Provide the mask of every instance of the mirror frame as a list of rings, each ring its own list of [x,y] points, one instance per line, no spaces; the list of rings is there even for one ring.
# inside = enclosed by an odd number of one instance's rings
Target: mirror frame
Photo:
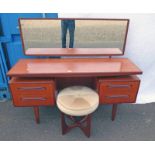
[[[24,55],[35,56],[119,56],[124,55],[125,50],[126,46],[127,38],[129,27],[130,20],[126,18],[19,18],[18,21],[20,34],[22,43],[22,47],[24,52]],[[40,52],[34,52],[33,54],[29,53],[26,53],[24,42],[22,30],[21,25],[21,20],[66,20],[64,19],[69,20],[106,20],[123,21],[127,21],[127,23],[126,28],[124,41],[123,46],[123,50],[116,48],[118,50],[115,52],[114,50],[108,54],[108,52],[107,48],[73,48],[74,49],[64,48],[48,48],[49,51],[51,51],[51,52],[47,52],[44,54]],[[94,50],[97,49],[101,49],[104,51],[102,52],[99,50]],[[40,51],[41,48],[39,48],[35,47]],[[95,53],[91,53],[91,51],[95,51]],[[57,51],[58,53],[58,54],[55,52],[53,51]],[[46,49],[47,48],[44,48],[44,52]],[[87,51],[90,50],[90,53]],[[87,49],[86,51],[83,49]],[[114,49],[116,49],[115,48],[111,48]],[[52,51],[54,53],[51,53]],[[80,50],[80,49],[81,49],[81,53]],[[57,49],[59,50],[56,50]],[[82,53],[83,52],[85,53]]]

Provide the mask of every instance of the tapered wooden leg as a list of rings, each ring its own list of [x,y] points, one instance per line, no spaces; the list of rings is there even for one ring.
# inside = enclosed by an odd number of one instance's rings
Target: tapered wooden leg
[[[117,108],[118,105],[117,104],[113,104],[112,109],[112,121],[114,121],[116,116]]]
[[[38,125],[40,122],[39,111],[39,107],[35,106],[37,107],[33,107],[34,110],[35,120]]]

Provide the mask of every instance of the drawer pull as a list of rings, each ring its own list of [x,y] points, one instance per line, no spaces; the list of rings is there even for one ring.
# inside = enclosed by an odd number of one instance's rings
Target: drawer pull
[[[110,88],[130,88],[132,86],[130,85],[113,85],[111,84],[107,86]]]
[[[23,101],[36,100],[44,101],[48,99],[47,98],[41,97],[31,97],[33,98],[27,97],[23,97],[25,98],[21,98],[22,100]]]
[[[46,88],[44,87],[20,87],[16,89],[20,90],[46,90]]]
[[[109,99],[118,98],[129,98],[129,95],[114,95],[110,96],[106,96],[106,98],[111,98]]]

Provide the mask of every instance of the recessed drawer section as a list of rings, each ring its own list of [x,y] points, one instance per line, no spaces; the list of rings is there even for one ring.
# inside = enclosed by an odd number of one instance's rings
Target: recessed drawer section
[[[19,96],[13,99],[14,101],[14,105],[17,106],[47,106],[52,105],[55,103],[51,100],[53,100],[51,97],[43,96],[31,95],[33,96]]]
[[[110,103],[108,104],[121,103],[133,103],[137,100],[136,99],[139,87],[140,81],[137,77],[133,76],[128,76],[130,77],[126,77],[122,78],[123,77],[117,78],[107,78],[99,79],[98,84],[98,90],[100,98],[100,103],[103,104]]]
[[[28,84],[24,83],[13,83],[12,82],[11,87],[13,87],[14,91],[17,91],[15,92],[19,94],[17,95],[22,95],[20,94],[24,95],[24,94],[26,95],[31,94],[38,95],[49,94],[50,90],[51,92],[52,84],[50,83],[26,83]]]
[[[12,78],[10,82],[10,87],[12,95],[14,105],[17,106],[42,106],[53,105],[55,102],[55,84],[53,80],[45,78]]]

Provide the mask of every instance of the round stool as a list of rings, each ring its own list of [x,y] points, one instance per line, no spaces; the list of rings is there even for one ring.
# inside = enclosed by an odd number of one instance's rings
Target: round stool
[[[72,87],[68,87],[60,91],[57,97],[57,105],[59,109],[61,112],[61,118],[62,134],[64,134],[71,130],[71,129],[75,127],[79,127],[85,134],[85,135],[89,137],[90,135],[91,116],[91,113],[95,111],[97,108],[99,104],[99,97],[97,93],[93,90],[87,87],[83,86],[70,86]],[[67,125],[65,118],[69,118],[73,123],[71,125]]]

